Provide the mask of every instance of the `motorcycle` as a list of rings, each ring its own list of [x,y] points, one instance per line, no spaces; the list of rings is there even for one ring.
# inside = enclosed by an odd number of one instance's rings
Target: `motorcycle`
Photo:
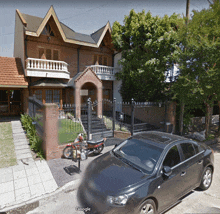
[[[101,153],[104,147],[104,143],[105,139],[104,138],[99,140],[93,141],[95,140],[86,141],[84,140],[83,135],[81,132],[74,141],[73,143],[67,144],[63,151],[63,156],[68,159],[79,158],[82,160],[88,159],[87,158],[88,155],[94,153],[92,154],[97,155]]]

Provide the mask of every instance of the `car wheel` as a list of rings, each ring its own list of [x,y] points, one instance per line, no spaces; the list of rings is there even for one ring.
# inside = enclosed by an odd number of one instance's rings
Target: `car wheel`
[[[138,209],[138,210],[137,214],[154,214],[158,213],[156,211],[156,207],[155,203],[152,199],[148,199],[142,203]]]
[[[213,170],[209,167],[207,167],[204,172],[203,174],[201,183],[199,187],[200,189],[205,190],[209,188],[212,182],[212,174],[213,176],[212,171]]]

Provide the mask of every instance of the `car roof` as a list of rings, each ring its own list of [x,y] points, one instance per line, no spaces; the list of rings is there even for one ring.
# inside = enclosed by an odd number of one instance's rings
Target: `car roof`
[[[186,138],[176,135],[175,135],[168,133],[156,131],[145,131],[147,132],[142,132],[134,135],[132,138],[132,139],[136,139],[144,141],[147,140],[149,143],[149,141],[153,142],[153,144],[161,148],[165,148],[168,145],[173,143],[174,142],[179,141],[186,140]]]

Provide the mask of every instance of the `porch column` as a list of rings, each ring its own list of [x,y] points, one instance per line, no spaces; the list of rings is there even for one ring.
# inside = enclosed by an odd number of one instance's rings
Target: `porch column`
[[[97,109],[97,113],[98,117],[102,117],[102,97],[103,99],[102,94],[102,87],[98,87],[97,94],[97,100],[98,104]]]
[[[80,118],[81,116],[81,103],[80,88],[79,87],[75,87],[75,99],[76,113],[76,118]]]

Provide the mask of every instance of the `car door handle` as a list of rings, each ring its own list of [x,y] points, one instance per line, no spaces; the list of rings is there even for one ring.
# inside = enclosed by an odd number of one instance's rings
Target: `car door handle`
[[[187,173],[185,171],[181,173],[181,176],[183,176]]]
[[[199,160],[198,163],[198,164],[202,164],[203,162],[203,160]]]

